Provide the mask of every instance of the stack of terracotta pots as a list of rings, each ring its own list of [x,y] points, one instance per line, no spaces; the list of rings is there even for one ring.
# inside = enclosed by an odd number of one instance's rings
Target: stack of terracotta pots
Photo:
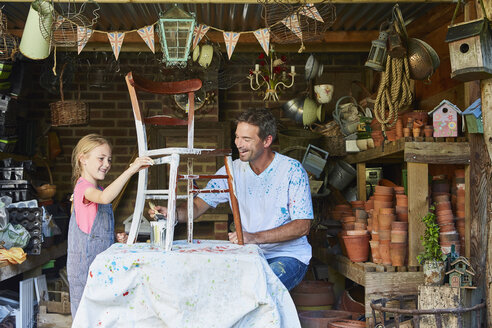
[[[347,255],[352,262],[364,262],[368,260],[369,254],[369,239],[370,239],[367,228],[367,213],[365,210],[365,201],[351,201],[352,208],[351,209],[353,214],[350,216],[344,216],[342,219],[342,226],[343,228],[342,233],[343,245],[342,250],[345,248]]]
[[[386,265],[401,266],[405,265],[407,251],[408,225],[408,200],[406,195],[404,195],[404,188],[399,186],[394,187],[382,186],[376,186],[374,195],[366,203],[366,210],[369,214],[368,225],[368,229],[371,233],[372,240],[370,242],[373,263],[381,263]],[[394,206],[396,198],[396,207]]]
[[[374,207],[372,217],[373,221],[373,240],[376,239],[379,241],[379,258],[374,258],[375,263],[379,263],[391,265],[390,247],[391,239],[391,224],[396,218],[393,200],[394,196],[394,191],[393,187],[381,186],[376,186],[374,196]]]
[[[304,280],[292,290],[290,293],[295,304],[298,310],[307,310],[318,309],[329,310],[335,302],[335,299],[333,287],[333,283],[326,281],[320,281],[316,280],[312,281]]]
[[[450,190],[449,182],[442,176],[437,176],[433,178],[432,189],[432,195],[436,210],[436,217],[440,230],[440,242],[441,248],[444,254],[450,253],[453,243],[457,252],[459,253],[460,245],[460,237],[455,229],[454,216],[452,208],[449,190]]]

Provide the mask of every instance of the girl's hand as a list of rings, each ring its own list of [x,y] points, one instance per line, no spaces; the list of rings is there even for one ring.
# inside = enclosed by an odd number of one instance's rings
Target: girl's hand
[[[154,218],[155,214],[158,213],[159,213],[167,217],[167,212],[168,214],[167,207],[164,207],[156,205],[153,209],[149,209],[148,213],[151,218]]]
[[[138,157],[134,162],[130,164],[129,170],[133,173],[135,173],[154,164],[153,160],[149,157],[145,156],[141,157]]]

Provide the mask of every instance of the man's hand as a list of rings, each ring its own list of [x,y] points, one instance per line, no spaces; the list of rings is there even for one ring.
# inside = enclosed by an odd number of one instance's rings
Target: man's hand
[[[151,218],[154,219],[155,215],[155,214],[159,213],[167,217],[167,212],[168,214],[167,207],[159,206],[157,205],[153,208],[155,209],[149,209],[148,213]]]
[[[250,233],[243,231],[243,240],[245,244],[256,244],[255,234],[254,233]],[[227,235],[229,235],[229,241],[235,244],[238,244],[237,232],[231,232]]]

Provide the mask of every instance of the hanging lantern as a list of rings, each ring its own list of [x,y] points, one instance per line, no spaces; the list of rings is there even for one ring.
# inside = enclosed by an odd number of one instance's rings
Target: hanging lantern
[[[379,35],[378,39],[371,41],[371,47],[368,58],[365,64],[365,66],[377,71],[385,71],[385,63],[387,55],[387,45],[386,47],[388,37],[388,33],[384,30],[381,29]]]
[[[188,58],[192,37],[195,25],[195,14],[186,12],[175,5],[175,6],[166,12],[160,14],[159,23],[159,29],[160,41],[165,61],[167,66],[178,65],[185,66]]]

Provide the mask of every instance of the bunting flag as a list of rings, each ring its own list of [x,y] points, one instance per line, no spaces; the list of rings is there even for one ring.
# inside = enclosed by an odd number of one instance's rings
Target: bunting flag
[[[92,35],[93,31],[94,30],[83,27],[77,26],[77,34],[78,46],[77,44],[78,50],[78,54],[80,54],[83,49]]]
[[[232,54],[237,43],[239,39],[240,34],[235,32],[223,32],[224,39],[228,56],[229,60],[231,58]]]
[[[288,28],[298,37],[302,40],[302,32],[300,27],[298,18],[296,14],[294,14],[290,16],[283,19],[281,22]]]
[[[206,34],[210,27],[204,24],[200,24],[194,27],[193,40],[192,50],[196,47],[203,37]]]
[[[145,42],[152,52],[155,53],[155,49],[154,32],[154,25],[150,25],[143,28],[137,30],[138,33]]]
[[[316,7],[311,3],[307,3],[299,12],[299,13],[311,18],[312,18],[321,22],[324,22]]]
[[[254,30],[254,34],[260,44],[268,57],[269,53],[269,48],[270,34],[270,30],[267,28],[263,28],[265,29],[259,29],[255,31]]]
[[[111,32],[107,33],[108,37],[109,40],[115,56],[116,60],[118,60],[118,58],[122,45],[125,35],[125,33],[114,31],[116,32]]]

